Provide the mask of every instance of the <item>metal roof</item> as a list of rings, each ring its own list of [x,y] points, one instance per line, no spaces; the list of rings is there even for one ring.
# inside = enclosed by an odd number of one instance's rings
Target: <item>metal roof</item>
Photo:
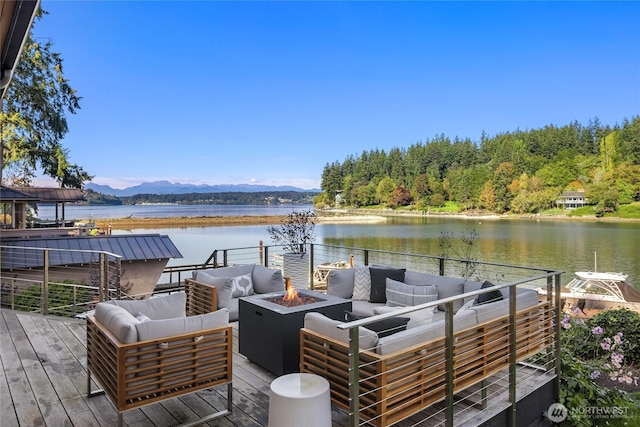
[[[88,251],[105,251],[122,256],[122,261],[140,261],[152,259],[182,258],[183,256],[167,235],[153,234],[139,234],[135,235],[108,235],[67,237],[3,239],[1,251],[1,269],[8,269],[41,267],[43,263],[42,252],[38,251],[36,256],[26,248],[67,249],[86,252],[68,251],[53,251],[49,252],[50,260],[50,265],[67,265],[85,263],[97,261],[96,255]]]
[[[12,187],[14,190],[25,193],[37,198],[39,202],[44,203],[67,202],[76,202],[85,200],[82,189],[76,188],[37,187]]]
[[[16,190],[17,189],[0,186],[0,201],[5,202],[23,202],[38,201],[38,198],[30,194]]]

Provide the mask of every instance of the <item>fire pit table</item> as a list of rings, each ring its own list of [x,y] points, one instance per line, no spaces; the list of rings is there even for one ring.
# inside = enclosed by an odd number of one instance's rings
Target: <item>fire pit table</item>
[[[344,319],[344,312],[352,308],[351,300],[306,290],[297,290],[297,298],[301,301],[295,305],[283,305],[288,303],[284,300],[287,292],[264,294],[257,294],[239,299],[239,352],[252,362],[279,376],[285,374],[299,372],[300,342],[300,330],[303,326],[305,314],[309,312],[318,312],[336,320]]]

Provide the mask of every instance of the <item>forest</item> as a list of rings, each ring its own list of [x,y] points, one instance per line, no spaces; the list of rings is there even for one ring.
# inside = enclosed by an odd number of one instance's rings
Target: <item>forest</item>
[[[554,208],[558,196],[565,191],[582,191],[593,212],[598,216],[617,211],[620,206],[640,201],[640,115],[614,126],[604,125],[596,118],[583,125],[576,121],[564,126],[548,125],[539,129],[512,131],[489,136],[484,133],[477,144],[468,139],[450,138],[442,134],[424,142],[418,142],[406,148],[393,148],[388,151],[376,149],[349,156],[343,161],[325,165],[321,179],[322,193],[315,198],[316,206],[335,206],[337,194],[341,207],[382,206],[392,208],[407,206],[414,209],[427,210],[453,204],[460,210],[479,210],[503,213],[532,214]]]
[[[137,194],[132,196],[122,197],[108,196],[88,189],[84,191],[87,204],[96,205],[127,205],[150,204],[183,204],[187,205],[198,204],[241,205],[293,204],[308,204],[312,203],[312,197],[318,193],[308,193],[292,191],[243,192],[196,193],[170,194]]]

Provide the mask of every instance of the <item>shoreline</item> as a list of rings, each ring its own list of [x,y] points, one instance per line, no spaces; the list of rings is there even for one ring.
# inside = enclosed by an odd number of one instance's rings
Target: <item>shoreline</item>
[[[442,218],[453,218],[471,220],[491,220],[554,221],[605,222],[630,223],[640,223],[640,219],[583,217],[571,217],[564,215],[539,215],[521,216],[488,214],[484,215],[423,213],[382,211],[378,212],[352,212],[346,210],[326,212],[320,211],[317,216],[317,224],[366,223],[375,223],[386,222],[390,217],[423,218],[433,217]],[[103,230],[108,228],[121,230],[140,229],[200,227],[231,226],[264,225],[280,225],[287,215],[248,215],[246,216],[209,216],[187,217],[135,217],[94,219],[95,226]]]

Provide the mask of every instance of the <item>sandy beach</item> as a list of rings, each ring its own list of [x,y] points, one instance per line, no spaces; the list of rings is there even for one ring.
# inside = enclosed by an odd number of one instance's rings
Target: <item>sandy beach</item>
[[[95,219],[96,226],[103,230],[110,228],[123,230],[138,229],[231,226],[262,225],[278,225],[285,219],[287,215],[263,216],[258,215],[248,216],[210,216],[188,217],[152,217],[144,218],[136,217],[101,219]],[[456,217],[461,219],[478,220],[499,220],[503,219],[512,220],[534,221],[539,220],[606,222],[640,222],[640,220],[636,219],[583,217],[572,217],[560,215],[541,215],[521,216],[488,214],[484,215],[452,214],[429,214],[387,211],[365,213],[361,212],[351,213],[347,211],[333,211],[318,213],[317,224],[364,223],[377,223],[386,222],[389,217],[424,217],[435,216]]]
[[[176,228],[193,227],[232,226],[261,225],[277,225],[282,223],[286,216],[202,216],[198,217],[135,218],[137,217],[102,219],[96,219],[95,223],[97,227],[103,230],[108,228],[124,230],[135,229]],[[387,220],[385,217],[376,215],[357,215],[339,214],[341,215],[317,216],[317,223],[367,223],[384,222]]]

